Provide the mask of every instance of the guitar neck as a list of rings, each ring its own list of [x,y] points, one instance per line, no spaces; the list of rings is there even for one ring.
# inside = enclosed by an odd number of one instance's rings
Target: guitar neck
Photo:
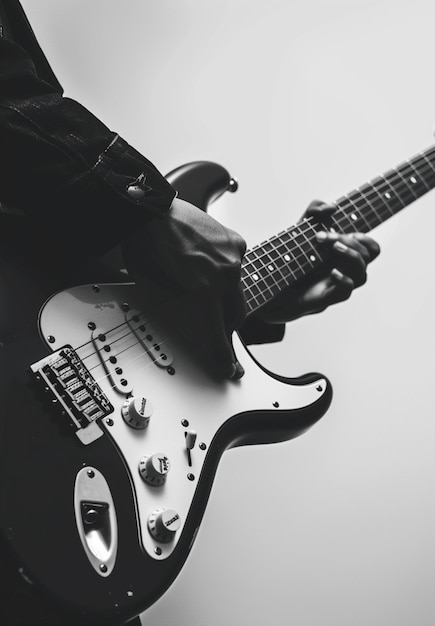
[[[326,225],[317,222],[311,218],[305,219],[247,251],[242,264],[242,284],[245,295],[248,316],[273,299],[282,291],[311,273],[327,261],[329,256],[317,243],[316,234],[324,229],[341,233],[368,232],[397,213],[435,187],[435,145],[340,198],[334,204],[337,209]]]

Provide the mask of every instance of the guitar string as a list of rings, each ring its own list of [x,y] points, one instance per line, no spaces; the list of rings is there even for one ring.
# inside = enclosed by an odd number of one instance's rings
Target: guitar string
[[[154,361],[153,357],[148,354],[148,352],[140,340],[137,340],[116,353],[119,355],[129,351],[137,346],[141,346],[143,350],[140,354],[122,363],[122,367],[127,367],[138,360],[146,357],[150,360],[145,367],[157,366]],[[106,359],[102,358],[101,353],[97,348],[93,350],[85,356],[80,357],[82,361],[94,357],[98,357],[99,361],[96,365],[88,367],[88,371],[91,372],[99,367],[106,368],[110,357]],[[106,380],[112,381],[112,375],[106,369],[104,376],[100,376],[99,378],[94,378],[95,382],[99,384]],[[134,331],[127,332],[120,338],[115,339],[110,345],[112,345],[118,341],[135,335]],[[87,346],[93,345],[93,341],[91,340],[74,349],[77,353],[82,350]],[[109,385],[109,389],[114,389],[119,386],[115,383]],[[128,326],[126,321],[115,328],[119,329],[123,326]],[[167,341],[162,339],[157,345],[160,347]],[[113,331],[109,330],[105,332],[107,336]]]
[[[136,362],[147,357],[150,359],[145,365],[144,367],[140,366],[139,370],[147,369],[148,367],[157,366],[146,350],[142,345],[140,341],[136,341],[117,354],[121,354],[127,352],[137,346],[141,345],[144,351],[136,356],[131,358],[123,363],[123,366],[126,367],[130,366]],[[109,372],[105,372],[107,373],[99,378],[95,378],[96,383],[99,384],[106,379],[111,379],[112,377]],[[110,386],[111,389],[115,389],[118,385],[115,383]],[[98,366],[94,366],[88,370],[90,371],[97,368],[100,364]],[[161,345],[165,342],[162,341],[160,345]]]
[[[115,355],[110,355],[107,350],[107,359],[102,359],[103,362],[109,362],[111,356],[115,356],[136,345],[143,345],[141,341],[137,336],[134,330],[130,326],[128,322],[123,322],[113,328],[105,331],[103,334],[107,336],[117,331],[115,330],[120,330],[124,327],[129,330],[121,336],[115,338],[111,341],[103,343],[101,351],[96,347],[92,339],[76,348],[75,347],[76,352],[83,349],[88,346],[94,346],[94,351],[92,351],[82,358],[83,362],[85,360],[101,354],[104,350],[105,345],[111,348],[117,343],[132,336],[137,338],[136,342],[127,348],[118,352],[118,350]],[[155,345],[161,346],[167,340],[163,339],[155,342]],[[141,325],[146,325],[150,323],[150,320],[144,320]],[[156,325],[154,323],[154,326],[150,333],[155,332]],[[98,366],[94,366],[88,369],[93,369]],[[143,315],[142,311],[139,315]],[[147,352],[146,348],[143,349]]]

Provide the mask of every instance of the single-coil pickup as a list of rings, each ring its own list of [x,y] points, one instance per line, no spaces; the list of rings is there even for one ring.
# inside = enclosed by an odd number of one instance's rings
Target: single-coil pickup
[[[125,316],[126,322],[134,333],[141,344],[145,349],[155,364],[160,367],[166,368],[173,364],[173,357],[162,339],[151,325],[149,321],[145,320],[145,315],[138,311],[130,310]]]
[[[133,387],[129,379],[126,374],[125,368],[130,362],[135,363],[137,358],[133,354],[137,342],[134,335],[131,331],[128,326],[123,324],[119,327],[110,331],[99,328],[94,329],[91,335],[92,341],[97,353],[110,379],[113,388],[123,394],[127,395],[133,393]]]

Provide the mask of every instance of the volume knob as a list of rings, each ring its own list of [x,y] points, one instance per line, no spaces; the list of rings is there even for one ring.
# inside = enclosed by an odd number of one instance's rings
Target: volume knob
[[[166,480],[166,476],[170,469],[170,463],[168,457],[161,453],[156,453],[150,456],[145,456],[140,459],[139,464],[139,471],[142,478],[147,484],[155,486],[163,485]]]
[[[121,409],[122,416],[126,423],[133,428],[140,430],[145,428],[148,426],[150,418],[153,412],[153,407],[150,401],[141,396],[137,396],[128,399]]]
[[[150,514],[148,521],[148,529],[152,536],[158,541],[162,543],[167,543],[173,540],[177,531],[180,527],[180,518],[177,512],[172,509],[165,509],[157,509]]]

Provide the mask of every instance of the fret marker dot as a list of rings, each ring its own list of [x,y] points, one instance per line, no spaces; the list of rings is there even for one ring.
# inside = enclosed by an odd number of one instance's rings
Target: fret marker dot
[[[312,256],[311,254],[310,259],[312,262],[316,261],[316,258],[313,254]]]
[[[274,266],[272,264],[268,266],[269,271],[273,271],[274,270]]]
[[[287,253],[286,255],[285,253],[284,258],[286,261],[290,261],[290,257]]]
[[[252,277],[255,281],[259,280],[259,278],[258,274],[254,273],[252,276]]]
[[[296,231],[292,231],[291,235],[294,237],[298,236],[297,235],[297,232]]]
[[[391,199],[391,195],[387,192],[384,194],[387,199]]]
[[[337,230],[333,227],[330,227],[330,232],[335,233],[336,231]]]
[[[413,175],[411,178],[410,176],[410,181],[414,184],[418,183],[417,182],[417,180]]]
[[[357,221],[357,219],[358,219],[356,214],[354,213],[351,214],[351,218],[353,221]]]

